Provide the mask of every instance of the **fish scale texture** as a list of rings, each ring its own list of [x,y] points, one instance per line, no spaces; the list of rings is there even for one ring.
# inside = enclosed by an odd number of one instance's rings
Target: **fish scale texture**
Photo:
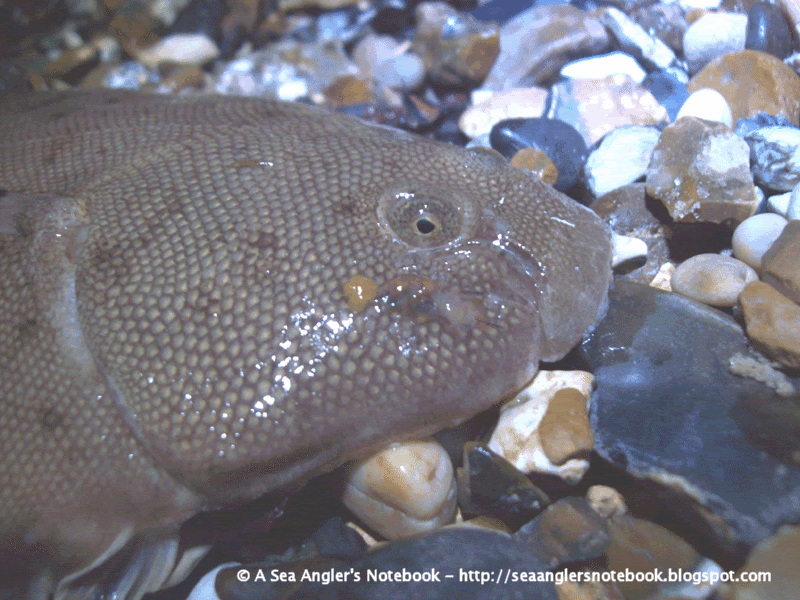
[[[532,377],[540,360],[564,355],[603,310],[610,278],[609,232],[593,214],[530,175],[494,158],[311,108],[256,99],[204,96],[187,98],[108,92],[4,96],[0,118],[0,311],[0,373],[0,550],[7,554],[36,552],[70,570],[96,558],[128,528],[136,534],[174,528],[202,507],[222,505],[282,489],[390,441],[428,434],[475,414],[518,389]],[[355,276],[374,282],[377,291],[355,307],[344,291]]]

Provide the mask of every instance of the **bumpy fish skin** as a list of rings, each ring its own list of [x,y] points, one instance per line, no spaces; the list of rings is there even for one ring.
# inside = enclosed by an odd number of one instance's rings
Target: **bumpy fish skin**
[[[532,377],[541,358],[552,360],[566,353],[603,310],[610,278],[610,232],[591,212],[533,177],[495,158],[308,107],[250,98],[157,96],[112,92],[0,96],[0,374],[0,554],[6,566],[24,562],[31,573],[47,565],[54,579],[98,561],[130,537],[156,539],[201,510],[283,490],[387,442],[428,434],[475,414],[518,389]],[[354,280],[374,283],[374,291],[355,303],[345,293]]]

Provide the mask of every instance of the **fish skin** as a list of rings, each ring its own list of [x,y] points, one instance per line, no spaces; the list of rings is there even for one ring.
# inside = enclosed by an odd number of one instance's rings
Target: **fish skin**
[[[0,555],[5,565],[25,563],[30,576],[47,567],[54,581],[105,557],[104,552],[131,539],[156,539],[198,512],[297,487],[309,478],[390,442],[425,435],[474,415],[519,389],[535,374],[539,360],[563,357],[604,310],[610,278],[610,232],[593,213],[530,175],[484,153],[454,147],[310,107],[260,99],[210,96],[176,97],[112,91],[0,95],[0,374]],[[349,305],[344,289],[355,276],[375,283],[373,295]]]

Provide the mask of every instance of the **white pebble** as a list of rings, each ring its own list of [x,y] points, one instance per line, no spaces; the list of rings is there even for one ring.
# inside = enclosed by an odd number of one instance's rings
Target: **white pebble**
[[[240,563],[232,562],[224,563],[216,567],[204,575],[196,584],[188,595],[187,600],[219,600],[219,596],[216,592],[215,585],[216,576],[220,570],[231,567],[239,566]]]
[[[566,78],[573,79],[601,79],[611,75],[620,74],[627,74],[638,83],[642,83],[646,77],[646,73],[639,64],[632,56],[619,51],[611,53],[573,61],[565,65],[561,70],[561,75]]]
[[[530,88],[516,88],[494,93],[487,96],[473,92],[473,99],[484,98],[482,101],[475,103],[462,113],[458,123],[460,129],[467,137],[476,138],[489,134],[493,126],[502,120],[516,118],[536,118],[541,117],[544,111],[548,93],[547,89],[536,87]]]
[[[785,218],[787,218],[792,192],[784,192],[786,193],[770,196],[767,201],[767,206],[770,212],[777,214]]]
[[[394,539],[436,529],[452,521],[456,510],[456,487],[452,464],[446,450],[432,438],[418,441],[392,445],[380,452],[355,464],[351,472],[342,499],[344,504],[365,523],[388,539]]]
[[[683,40],[684,55],[691,73],[696,73],[706,64],[717,57],[730,52],[744,49],[747,24],[747,15],[736,13],[712,13],[704,16],[691,24],[684,33]]]
[[[748,284],[758,280],[757,274],[750,266],[739,260],[717,254],[699,254],[688,259],[676,267],[671,279],[671,286],[674,291],[680,294],[712,306],[734,306],[737,302],[739,294]]]
[[[733,123],[733,118],[730,106],[722,94],[716,90],[709,88],[701,88],[689,96],[678,112],[676,117],[676,121],[682,117],[688,117],[690,116],[712,121],[720,122],[732,129]]]
[[[738,225],[733,234],[732,243],[733,253],[735,257],[754,268],[760,268],[762,256],[780,235],[788,221],[779,215],[770,213],[765,213],[751,216]]]
[[[653,150],[658,142],[660,133],[656,128],[639,126],[622,126],[608,133],[602,140],[600,144],[591,154],[585,164],[586,181],[593,194],[598,197],[644,177],[650,162]]]
[[[638,238],[620,235],[612,232],[612,267],[616,267],[630,260],[647,256],[647,244]]]
[[[696,8],[716,9],[722,4],[722,0],[679,0],[679,4],[682,9],[686,12]]]
[[[800,183],[798,183],[791,192],[786,212],[786,216],[788,220],[796,220],[800,219]]]
[[[163,62],[169,62],[181,64],[202,65],[218,57],[220,52],[214,41],[204,34],[173,34],[163,38],[154,45],[138,52],[136,58],[147,67],[154,68]]]

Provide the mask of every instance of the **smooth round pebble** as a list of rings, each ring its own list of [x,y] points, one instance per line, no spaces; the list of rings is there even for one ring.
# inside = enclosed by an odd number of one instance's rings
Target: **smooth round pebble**
[[[780,235],[788,221],[781,216],[770,213],[764,213],[747,218],[738,225],[733,234],[732,243],[733,253],[735,257],[754,268],[760,268],[763,255]]]
[[[736,305],[739,294],[749,283],[759,280],[755,270],[740,260],[717,254],[700,254],[686,260],[675,269],[671,279],[671,285],[674,291],[680,294],[703,303],[714,306],[732,306]]]
[[[747,16],[743,14],[727,13],[712,13],[704,16],[691,24],[684,34],[683,41],[684,54],[691,73],[696,73],[706,64],[716,57],[745,48],[745,43],[747,23]]]
[[[617,234],[612,232],[612,267],[616,268],[620,265],[634,259],[647,257],[647,244],[640,239],[632,237]]]
[[[691,116],[707,120],[720,122],[732,128],[733,124],[733,118],[730,106],[724,96],[716,90],[709,88],[701,88],[690,95],[686,101],[677,113],[676,120],[685,117]]]
[[[747,16],[748,20],[746,34],[745,48],[769,53],[780,59],[784,59],[792,53],[792,33],[789,25],[780,7],[766,2],[757,2],[751,6]]]

